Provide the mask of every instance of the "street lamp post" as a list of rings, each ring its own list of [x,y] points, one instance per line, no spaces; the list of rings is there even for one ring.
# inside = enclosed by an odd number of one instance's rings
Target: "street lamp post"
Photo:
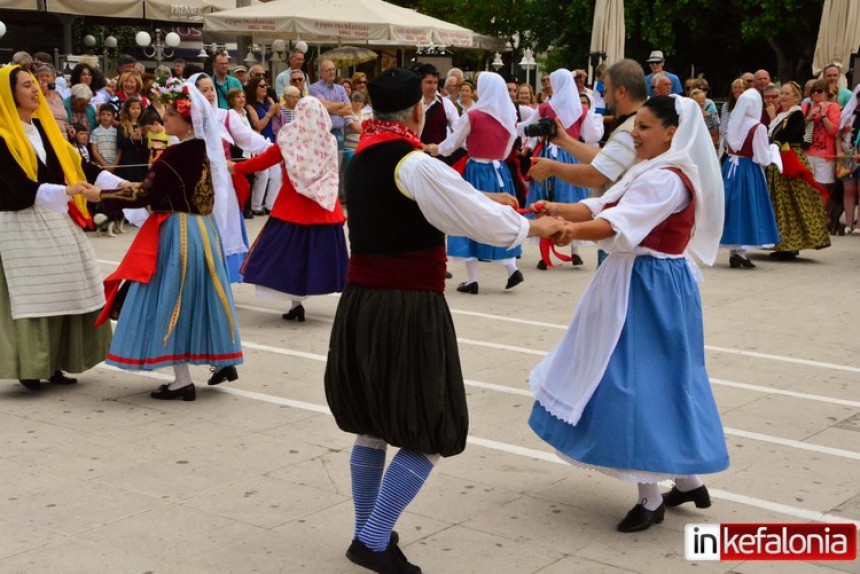
[[[502,60],[501,54],[497,51],[494,56],[494,61],[490,64],[497,73],[504,65],[504,63]]]
[[[165,57],[169,58],[173,56],[173,49],[180,45],[181,39],[179,35],[175,32],[170,32],[166,34],[163,43],[161,36],[162,32],[159,28],[154,31],[156,36],[154,44],[149,33],[144,31],[138,32],[135,37],[136,44],[143,49],[144,55],[150,58],[155,58],[156,62],[156,66],[159,66]]]
[[[110,35],[103,39],[102,44],[102,53],[101,57],[103,70],[105,75],[109,74],[109,51],[118,47],[118,41],[114,36]],[[95,51],[97,40],[93,35],[88,34],[83,39],[84,45],[89,49]]]
[[[530,48],[526,48],[523,53],[523,56],[518,65],[526,71],[526,84],[530,84],[530,74],[531,70],[535,68],[537,64],[534,58],[533,52]]]

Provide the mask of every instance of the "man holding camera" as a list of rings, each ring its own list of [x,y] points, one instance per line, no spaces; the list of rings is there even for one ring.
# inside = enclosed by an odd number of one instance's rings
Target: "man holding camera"
[[[632,133],[636,113],[647,98],[645,79],[641,67],[635,60],[626,59],[618,62],[608,68],[604,76],[606,106],[615,117],[615,124],[605,145],[601,150],[571,138],[560,128],[551,140],[578,160],[579,164],[569,164],[540,157],[532,158],[532,167],[529,174],[532,178],[541,181],[552,176],[577,185],[595,188],[598,195],[602,195],[613,184],[619,180],[636,161]],[[598,253],[598,262],[602,261],[605,255],[602,251]]]
[[[532,158],[532,167],[529,173],[533,179],[542,180],[554,176],[574,184],[598,189],[598,195],[602,195],[605,190],[621,178],[635,162],[635,153],[631,134],[636,113],[647,98],[644,76],[639,64],[633,60],[625,59],[608,68],[605,75],[606,105],[615,116],[615,125],[604,148],[599,149],[574,139],[560,129],[550,140],[575,157],[581,163],[567,164],[541,157]]]

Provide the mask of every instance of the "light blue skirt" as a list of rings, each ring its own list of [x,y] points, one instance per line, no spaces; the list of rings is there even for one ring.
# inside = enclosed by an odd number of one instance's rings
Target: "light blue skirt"
[[[240,270],[248,253],[249,240],[243,214],[240,211],[239,215],[240,221],[239,225],[241,230],[243,242],[246,248],[244,252],[226,256],[226,263],[227,271],[230,283],[241,283],[245,280]]]
[[[780,238],[763,169],[750,158],[739,157],[737,167],[733,166],[731,158],[723,163],[722,171],[725,193],[725,214],[723,235],[720,241],[721,245],[768,246],[779,243]]]
[[[501,160],[498,173],[492,163],[481,163],[469,159],[464,174],[464,179],[477,189],[486,192],[503,192],[516,197],[514,184],[509,170],[506,164]],[[449,257],[472,258],[491,261],[515,258],[521,255],[523,249],[519,246],[511,250],[479,243],[469,238],[456,236],[447,238],[447,253]],[[501,177],[502,186],[500,185],[499,177]]]
[[[148,284],[132,282],[118,320],[106,363],[128,370],[150,370],[187,363],[209,365],[216,367],[242,364],[242,353],[237,318],[219,236],[212,216],[173,213],[160,227],[156,272]]]
[[[641,256],[634,261],[626,320],[620,337],[602,379],[575,427],[553,416],[536,401],[528,423],[539,436],[567,458],[589,466],[657,473],[673,476],[718,472],[728,467],[729,460],[720,418],[705,368],[701,305],[698,288],[684,259],[663,259]]]
[[[541,182],[534,180],[530,181],[529,190],[527,196],[527,207],[536,202],[544,200],[563,203],[575,203],[580,201],[589,197],[589,188],[577,186],[567,182],[557,177],[553,176]],[[557,157],[552,159],[568,164],[578,164],[579,162],[565,150],[558,148],[558,152]]]

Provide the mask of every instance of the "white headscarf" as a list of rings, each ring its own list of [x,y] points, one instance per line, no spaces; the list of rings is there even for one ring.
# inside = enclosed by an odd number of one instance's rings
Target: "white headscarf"
[[[731,148],[737,151],[742,147],[750,131],[754,125],[761,122],[763,103],[762,98],[758,91],[754,88],[749,88],[742,93],[733,109],[727,126],[726,141]]]
[[[480,111],[486,113],[495,119],[514,137],[516,132],[517,113],[508,93],[505,81],[498,73],[483,71],[478,77],[477,91],[479,98],[470,110]]]
[[[722,177],[712,141],[697,102],[689,98],[672,95],[675,100],[675,109],[679,116],[679,125],[675,133],[669,150],[654,158],[634,165],[619,182],[607,191],[603,200],[614,202],[621,198],[635,179],[644,172],[669,166],[678,168],[688,177],[693,186],[696,195],[694,232],[687,248],[705,264],[714,265],[723,229],[724,207],[724,194]]]
[[[213,217],[222,235],[227,228],[227,194],[232,192],[232,188],[221,137],[221,128],[211,104],[197,88],[195,84],[200,74],[194,74],[182,86],[187,87],[191,102],[191,116],[195,138],[205,141],[206,152],[209,159],[214,195]]]
[[[569,70],[562,68],[553,72],[550,76],[552,91],[552,96],[549,103],[566,130],[578,120],[582,115],[582,108],[579,98],[579,94],[571,73]]]
[[[842,109],[839,126],[839,131],[841,131],[849,121],[857,107],[858,94],[860,94],[860,84],[857,84],[854,89],[852,99],[846,103],[845,107]]]
[[[336,137],[330,133],[332,125],[330,116],[318,98],[307,96],[298,101],[294,114],[294,119],[280,130],[277,137],[277,143],[281,151],[290,181],[298,193],[311,199],[329,212],[333,211],[338,199],[338,154]]]

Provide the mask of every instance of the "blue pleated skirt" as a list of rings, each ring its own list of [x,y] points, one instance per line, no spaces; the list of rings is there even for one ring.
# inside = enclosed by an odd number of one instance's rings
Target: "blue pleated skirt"
[[[503,192],[516,197],[516,192],[510,172],[506,164],[501,160],[498,173],[493,164],[476,162],[470,159],[467,162],[464,174],[464,179],[477,189],[486,192]],[[519,246],[511,250],[479,243],[467,237],[453,236],[447,239],[447,253],[449,257],[474,258],[491,261],[515,258],[521,255],[523,249]],[[499,178],[500,176],[502,184],[500,186]]]
[[[185,363],[210,365],[215,367],[242,364],[242,353],[237,318],[219,235],[213,217],[174,212],[160,227],[156,272],[148,284],[131,283],[118,320],[106,363],[128,370],[151,370]]]
[[[721,422],[705,368],[701,305],[698,288],[684,259],[661,259],[639,256],[634,263],[625,324],[605,373],[576,426],[561,421],[536,402],[529,420],[530,428],[566,458],[589,466],[664,474],[668,477],[717,472],[727,468],[729,461]]]
[[[534,180],[530,181],[529,190],[527,196],[527,207],[536,202],[543,200],[565,203],[575,203],[580,201],[589,197],[589,188],[577,186],[553,176],[541,182]],[[565,150],[558,148],[558,152],[556,160],[567,164],[578,164],[579,162]]]
[[[293,295],[307,296],[341,292],[346,283],[349,258],[342,224],[300,225],[270,217],[254,243],[242,270],[245,282],[262,286]]]
[[[750,158],[739,157],[737,167],[733,166],[731,161],[724,161],[722,171],[725,193],[725,214],[723,234],[721,240],[721,245],[768,246],[779,243],[780,238],[763,169]]]

